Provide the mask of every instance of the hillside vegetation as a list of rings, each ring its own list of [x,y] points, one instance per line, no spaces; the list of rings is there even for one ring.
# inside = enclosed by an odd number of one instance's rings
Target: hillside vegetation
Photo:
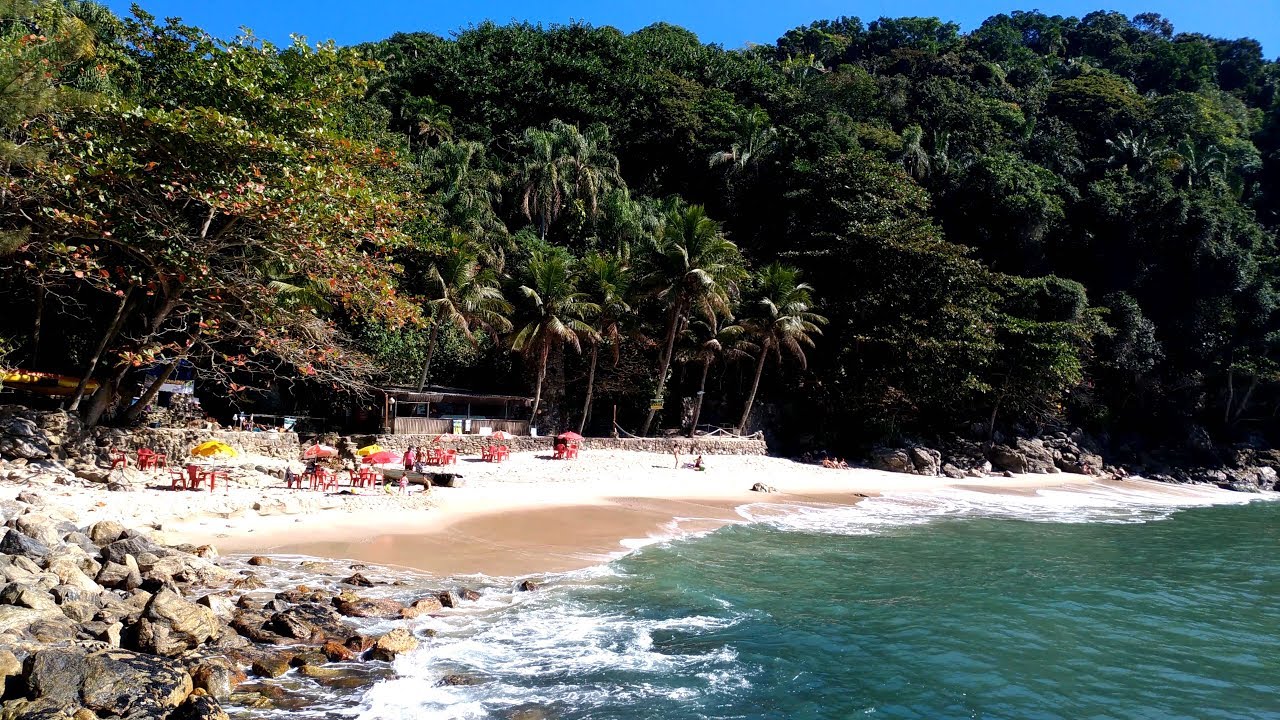
[[[71,400],[92,421],[135,422],[170,371],[194,366],[207,407],[265,408],[296,403],[337,414],[373,383],[456,385],[531,394],[542,426],[608,432],[613,418],[636,434],[699,424],[772,432],[784,447],[849,447],[895,437],[957,431],[973,438],[1067,422],[1114,437],[1177,443],[1203,427],[1218,440],[1272,439],[1280,404],[1277,226],[1280,222],[1280,71],[1255,42],[1176,32],[1161,16],[1096,12],[1079,19],[1024,12],[992,17],[968,35],[939,18],[829,19],[787,32],[773,45],[729,51],[662,23],[627,35],[609,27],[477,24],[450,37],[408,33],[356,48],[215,38],[175,21],[116,17],[89,2],[8,2],[0,29],[0,248],[4,253],[1,331],[11,365],[100,379],[100,389]]]

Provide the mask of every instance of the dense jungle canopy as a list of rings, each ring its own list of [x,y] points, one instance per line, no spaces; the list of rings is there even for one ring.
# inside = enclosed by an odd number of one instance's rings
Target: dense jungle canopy
[[[1217,439],[1275,438],[1280,401],[1277,229],[1280,225],[1280,71],[1256,42],[1178,32],[1161,16],[1096,12],[1079,19],[1024,12],[993,16],[970,34],[939,18],[828,19],[789,31],[773,45],[727,50],[663,23],[627,35],[610,27],[476,24],[449,37],[407,33],[359,47],[222,38],[138,11],[123,19],[88,1],[0,1],[0,299],[7,366],[97,378],[99,387],[69,400],[92,421],[136,422],[162,379],[182,362],[194,367],[208,406],[266,408],[283,397],[324,410],[359,403],[361,390],[377,383],[466,386],[534,395],[541,425],[609,433],[614,409],[629,432],[711,425],[771,432],[783,447],[848,447],[908,435],[958,432],[973,437],[1067,422],[1111,438],[1177,442],[1204,427]]]

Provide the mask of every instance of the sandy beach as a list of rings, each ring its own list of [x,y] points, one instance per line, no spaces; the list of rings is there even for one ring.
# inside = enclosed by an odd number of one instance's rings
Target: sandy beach
[[[278,487],[176,492],[158,487],[130,494],[50,488],[62,504],[74,508],[86,522],[109,518],[159,528],[167,541],[214,545],[223,553],[303,554],[409,567],[443,575],[478,573],[503,576],[570,570],[593,565],[645,542],[708,530],[744,519],[739,507],[763,503],[783,506],[848,505],[873,495],[957,487],[1000,493],[1027,493],[1042,488],[1080,486],[1098,482],[1086,476],[1061,474],[954,480],[860,469],[834,470],[778,458],[754,456],[708,456],[705,472],[675,466],[672,456],[650,453],[584,450],[576,461],[554,461],[544,452],[515,453],[506,463],[492,464],[465,457],[456,465],[464,485],[398,496],[364,488],[354,495],[291,490]],[[754,483],[770,485],[776,493],[751,492]]]

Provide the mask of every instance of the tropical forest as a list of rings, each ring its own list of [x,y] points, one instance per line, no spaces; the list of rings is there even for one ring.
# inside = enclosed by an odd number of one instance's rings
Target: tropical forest
[[[0,332],[4,366],[80,378],[62,403],[90,424],[137,424],[167,379],[188,367],[211,414],[282,409],[337,417],[368,404],[371,387],[463,387],[528,396],[536,426],[599,435],[763,431],[780,450],[855,449],[907,437],[958,435],[975,440],[1075,426],[1115,444],[1179,444],[1195,434],[1223,443],[1280,440],[1280,68],[1255,41],[1179,32],[1160,15],[1095,12],[1078,18],[1023,12],[992,16],[969,33],[942,18],[833,18],[793,29],[771,44],[725,49],[667,23],[625,33],[610,27],[479,23],[447,36],[409,32],[352,48],[301,36],[281,46],[246,33],[229,39],[136,9],[126,17],[78,0],[7,0],[0,5]]]

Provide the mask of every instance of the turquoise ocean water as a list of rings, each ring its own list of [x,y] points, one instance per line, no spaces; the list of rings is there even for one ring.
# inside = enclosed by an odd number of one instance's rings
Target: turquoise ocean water
[[[1186,498],[1170,504],[1129,494],[1051,493],[1012,499],[956,490],[939,497],[878,498],[854,508],[746,508],[760,522],[729,527],[704,536],[649,545],[613,563],[560,578],[545,591],[515,594],[492,588],[473,612],[423,622],[438,633],[422,650],[396,660],[397,675],[328,705],[331,715],[367,718],[689,718],[1280,718],[1280,502],[1200,506]],[[448,673],[462,673],[480,682],[469,686],[439,686]]]

